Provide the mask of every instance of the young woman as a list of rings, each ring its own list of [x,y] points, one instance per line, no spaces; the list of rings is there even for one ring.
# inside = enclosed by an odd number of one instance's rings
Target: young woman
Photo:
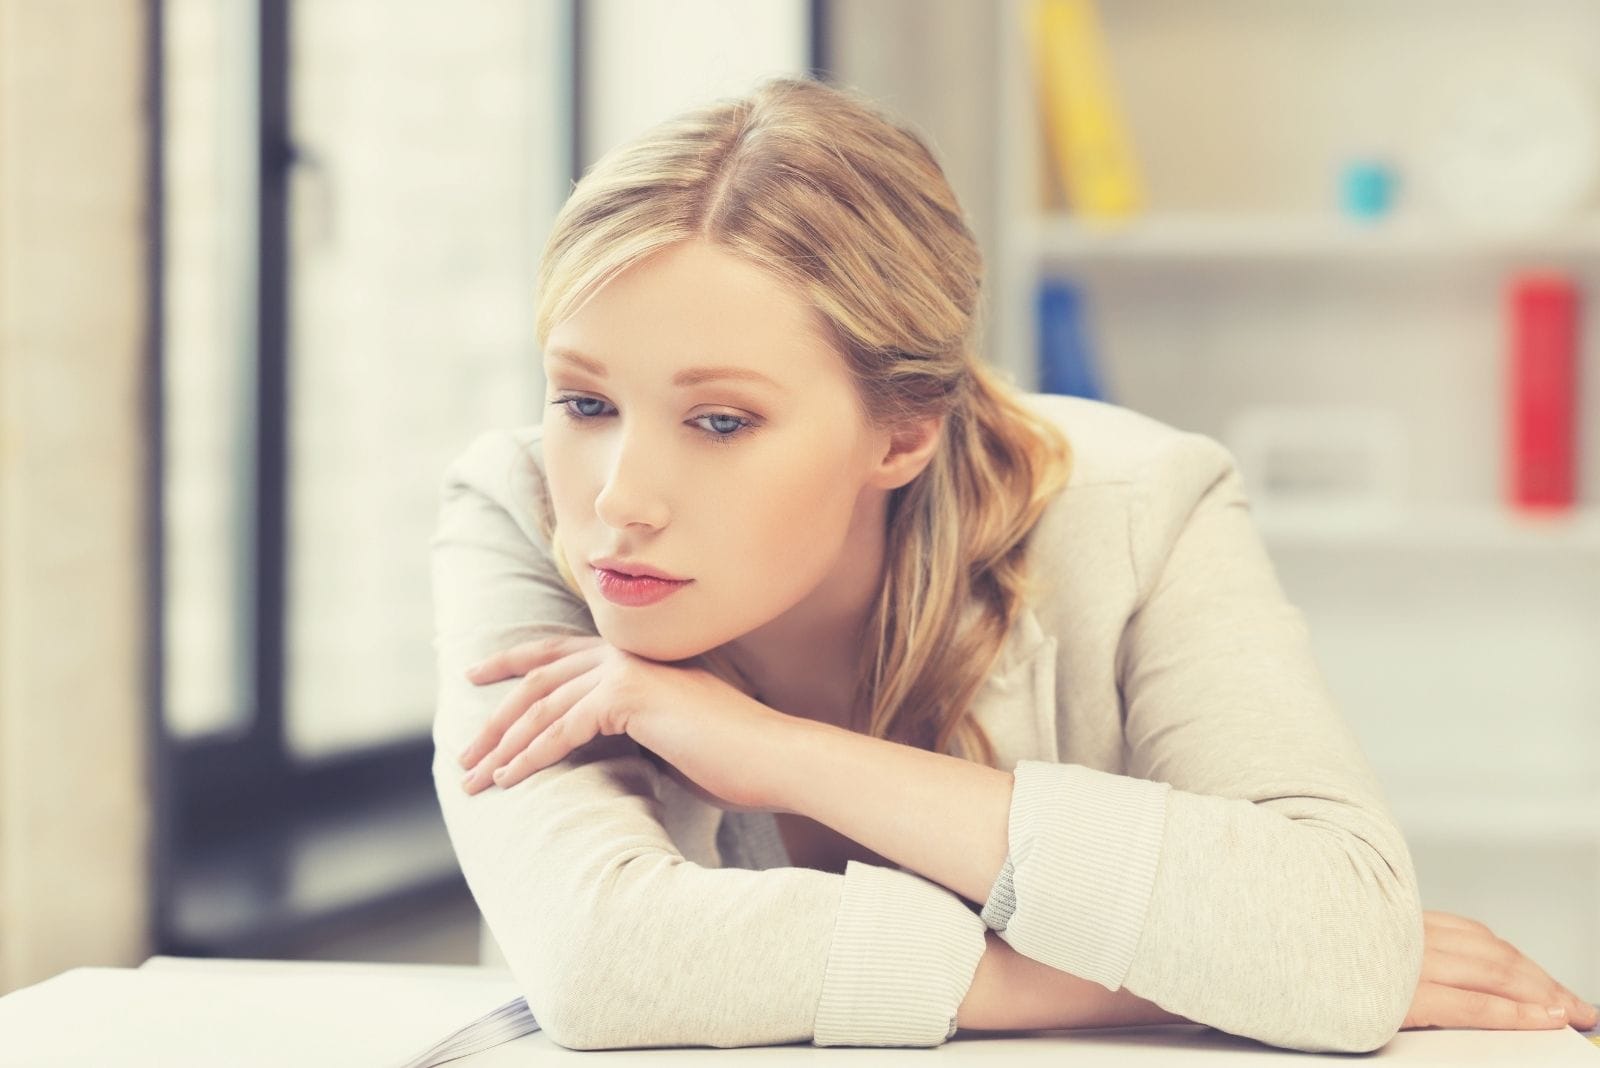
[[[961,1029],[1027,1029],[1192,1021],[1290,1049],[1355,1052],[1379,1048],[1403,1026],[1552,1027],[1551,1004],[1584,1023],[1577,998],[1478,923],[1420,910],[1412,860],[1369,766],[1318,674],[1301,613],[1287,602],[1250,516],[1232,456],[1215,441],[1103,402],[1020,393],[987,368],[974,349],[982,273],[978,247],[926,143],[853,92],[781,78],[661,126],[601,159],[577,185],[555,224],[541,267],[537,323],[550,403],[541,425],[482,434],[446,475],[432,556],[440,685],[434,770],[443,812],[466,878],[498,945],[549,1037],[568,1048],[779,1044],[935,1046]]]

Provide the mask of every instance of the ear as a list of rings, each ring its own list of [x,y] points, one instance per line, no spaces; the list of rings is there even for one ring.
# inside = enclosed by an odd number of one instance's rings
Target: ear
[[[943,427],[943,416],[931,416],[926,419],[904,424],[886,436],[884,450],[873,471],[873,483],[882,489],[895,489],[912,481],[931,461],[940,445]]]

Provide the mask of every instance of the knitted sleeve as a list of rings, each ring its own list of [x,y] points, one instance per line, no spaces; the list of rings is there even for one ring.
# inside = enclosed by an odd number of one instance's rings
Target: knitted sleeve
[[[1150,462],[1130,498],[1129,545],[1140,596],[1117,649],[1128,775],[1035,760],[1018,762],[1009,821],[1009,854],[980,913],[985,923],[1025,956],[1116,990],[1121,988],[1191,1020],[1280,1047],[1319,1052],[1365,1052],[1386,1044],[1403,1022],[1420,974],[1423,944],[1421,909],[1411,856],[1354,735],[1339,713],[1315,663],[1304,618],[1287,600],[1256,530],[1233,458],[1219,442],[1185,433]]]

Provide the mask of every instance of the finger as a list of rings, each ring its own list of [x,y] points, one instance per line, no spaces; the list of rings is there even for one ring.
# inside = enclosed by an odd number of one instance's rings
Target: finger
[[[1568,1009],[1568,1021],[1579,1030],[1587,1031],[1595,1029],[1600,1023],[1600,1007],[1581,997],[1571,994],[1574,1006]]]
[[[505,733],[530,706],[566,677],[554,678],[566,666],[565,658],[550,665],[531,669],[501,700],[472,741],[458,756],[458,762],[464,767],[471,767],[499,742]]]
[[[1479,935],[1499,946],[1502,954],[1508,952],[1524,959],[1539,981],[1547,983],[1553,992],[1546,1000],[1551,1004],[1564,1002],[1568,1005],[1569,1018],[1575,1026],[1585,1029],[1593,1028],[1600,1020],[1600,1008],[1579,996],[1552,977],[1508,942],[1497,937],[1487,925],[1460,915],[1434,910],[1424,911],[1429,944],[1469,954],[1477,950],[1469,948]]]
[[[457,756],[461,767],[473,767],[500,742],[506,732],[526,711],[533,703],[569,679],[591,668],[603,653],[598,647],[592,646],[585,650],[564,656],[548,664],[533,668],[501,701],[472,742]]]
[[[529,706],[549,689],[550,673],[543,669],[534,669],[506,694],[469,744],[458,756],[458,763],[463,767],[469,768],[477,764],[488,751],[492,749]]]
[[[569,679],[531,705],[508,730],[491,752],[484,757],[476,770],[485,776],[503,767],[519,754],[548,727],[565,716],[578,695],[571,687],[574,680]]]
[[[1455,914],[1436,910],[1426,910],[1424,914],[1425,927],[1473,931],[1492,936],[1493,932],[1481,922]]]
[[[1565,1008],[1553,1016],[1546,1005],[1522,1002],[1481,991],[1465,990],[1432,981],[1426,981],[1420,984],[1403,1028],[1433,1027],[1506,1030],[1556,1029],[1567,1026]]]
[[[1517,955],[1520,962],[1518,966],[1531,976],[1533,989],[1545,991],[1543,995],[1523,1000],[1539,1000],[1548,1005],[1561,1005],[1566,1008],[1568,1021],[1583,1029],[1594,1027],[1597,1021],[1595,1007],[1555,979],[1537,963],[1507,943],[1508,948]]]
[[[506,765],[548,726],[560,720],[581,693],[583,688],[571,688],[580,676],[567,681],[529,707],[487,754],[482,757],[462,781],[463,788],[471,795],[490,785],[494,781],[494,773]],[[592,685],[594,680],[589,680],[583,685]]]
[[[497,782],[496,773],[514,759],[549,727],[558,724],[588,687],[594,686],[594,679],[583,679],[579,675],[543,697],[524,713],[494,748],[462,779],[461,786],[469,793],[475,793]],[[555,732],[558,738],[570,731],[569,726]]]
[[[558,634],[545,636],[522,642],[492,654],[467,668],[465,674],[468,680],[480,685],[525,673],[542,664],[603,640],[597,635]]]
[[[485,684],[526,672],[549,658],[546,652],[550,644],[550,636],[522,642],[498,651],[467,667],[464,674],[467,679],[477,684]]]
[[[1523,1003],[1558,1004],[1565,1001],[1557,984],[1551,981],[1518,954],[1512,959],[1498,952],[1492,956],[1480,952],[1463,954],[1430,946],[1425,949],[1424,972],[1430,981],[1466,991],[1482,992]]]
[[[1501,995],[1525,1002],[1566,1005],[1571,1021],[1583,1027],[1592,1027],[1596,1014],[1593,1007],[1556,980],[1509,942],[1494,936],[1482,924],[1470,927],[1434,929],[1426,938],[1427,953],[1442,951],[1445,955],[1437,959],[1455,974],[1435,974],[1433,957],[1428,957],[1425,975],[1454,985]],[[1462,958],[1477,962],[1476,975],[1470,977],[1457,962]]]
[[[1593,1004],[1577,995],[1564,985],[1549,977],[1541,969],[1557,991],[1557,995],[1551,1000],[1549,1004],[1563,1004],[1567,1009],[1567,1020],[1580,1029],[1587,1030],[1595,1027],[1600,1021],[1600,1011]]]
[[[564,714],[551,721],[494,776],[495,783],[503,788],[510,788],[541,769],[559,762],[576,749],[594,738],[598,732],[598,719],[593,712],[594,702],[589,696],[595,691],[591,680],[579,677],[562,688],[572,692],[563,698],[570,706]]]

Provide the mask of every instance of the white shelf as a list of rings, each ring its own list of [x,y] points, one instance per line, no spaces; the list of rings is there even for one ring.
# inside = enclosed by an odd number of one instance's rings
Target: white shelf
[[[1099,259],[1151,261],[1207,259],[1385,258],[1453,258],[1463,256],[1600,256],[1600,216],[1588,216],[1534,232],[1499,232],[1475,229],[1443,220],[1430,220],[1398,216],[1366,222],[1333,215],[1155,215],[1120,220],[1091,221],[1065,216],[1042,216],[1021,227],[1019,235],[1039,261],[1074,262]]]
[[[1419,507],[1380,512],[1361,512],[1323,508],[1290,508],[1252,505],[1253,520],[1268,544],[1286,547],[1460,549],[1495,551],[1557,551],[1600,554],[1600,507],[1576,508],[1567,513],[1523,514],[1484,507]]]

